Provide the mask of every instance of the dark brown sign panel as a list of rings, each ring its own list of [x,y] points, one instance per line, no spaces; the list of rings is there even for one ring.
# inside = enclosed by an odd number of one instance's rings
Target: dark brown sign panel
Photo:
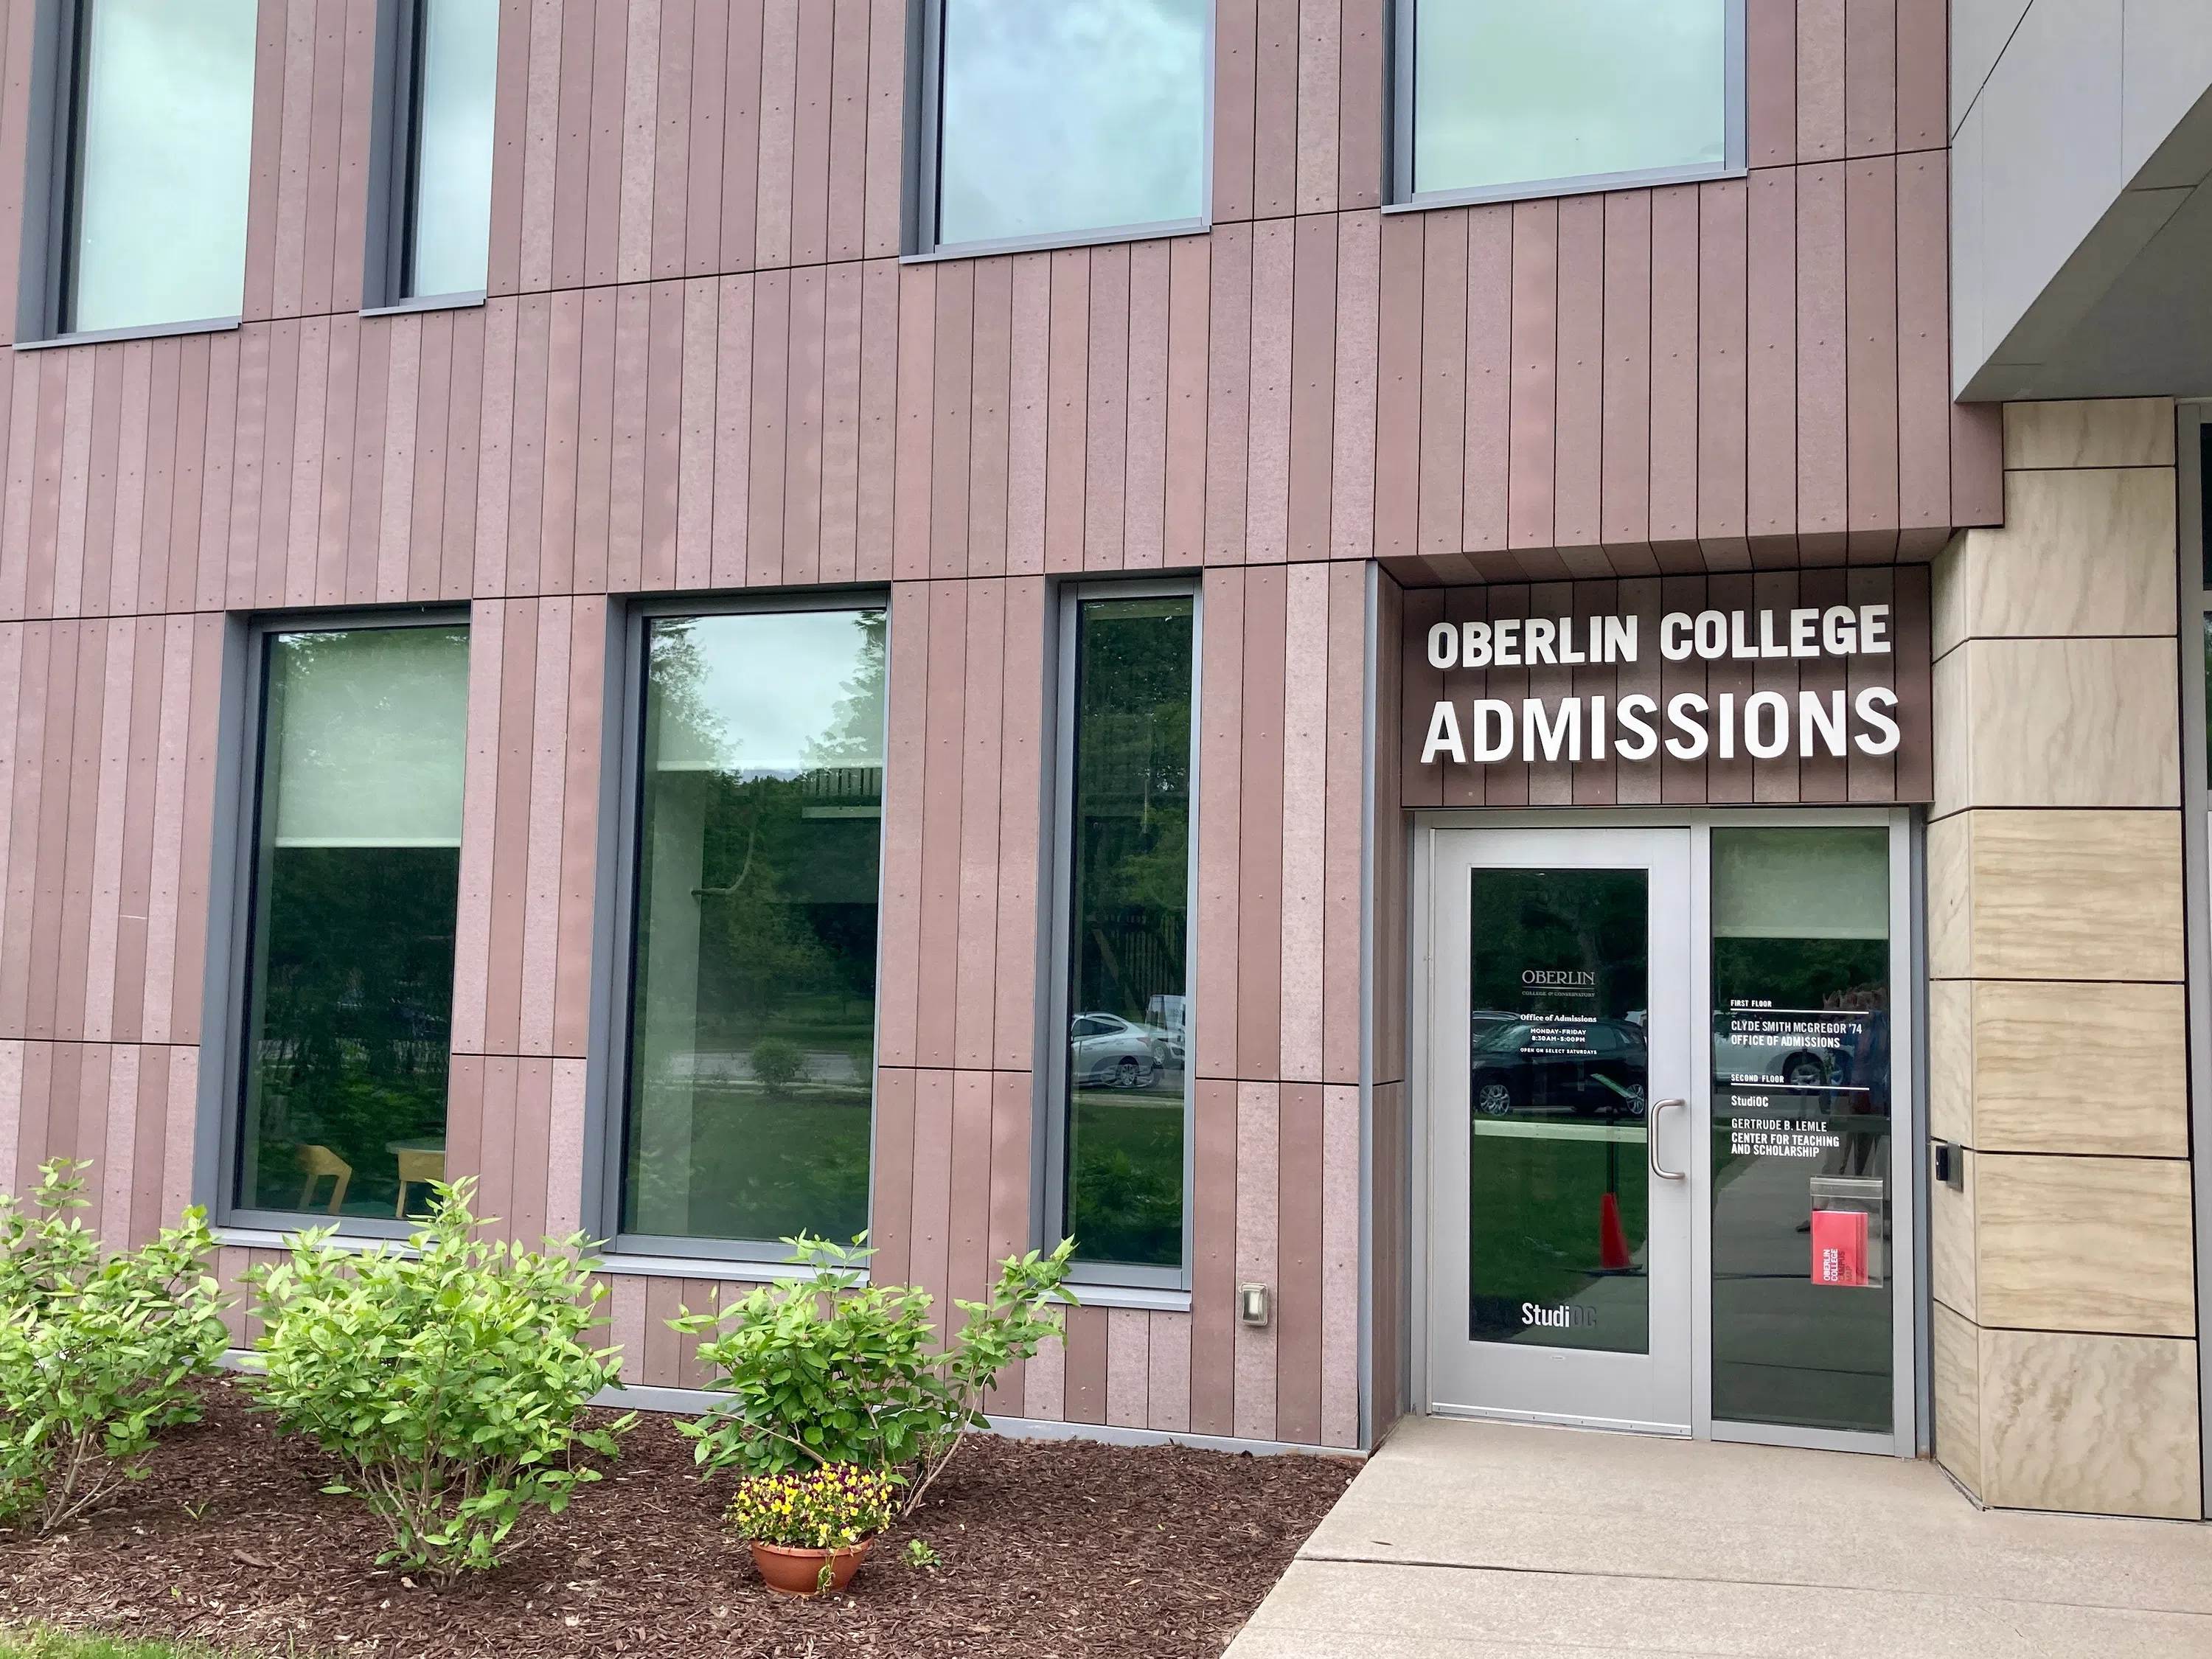
[[[1403,604],[1402,804],[1412,806],[1915,803],[1932,799],[1930,571],[1923,565],[1407,590]]]

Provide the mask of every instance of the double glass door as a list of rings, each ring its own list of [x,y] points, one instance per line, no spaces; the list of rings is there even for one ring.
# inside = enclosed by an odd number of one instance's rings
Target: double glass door
[[[1895,1289],[1910,1244],[1892,1182],[1893,829],[1867,823],[1704,823],[1659,828],[1437,829],[1425,837],[1427,999],[1427,1395],[1431,1408],[1598,1427],[1879,1448],[1911,1438],[1896,1379],[1911,1373]]]

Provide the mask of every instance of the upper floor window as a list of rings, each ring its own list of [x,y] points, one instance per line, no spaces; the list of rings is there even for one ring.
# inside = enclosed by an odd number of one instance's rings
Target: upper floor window
[[[380,211],[386,214],[384,269],[371,271],[371,303],[481,295],[487,284],[499,0],[396,0],[390,15],[394,32],[388,43],[390,171]]]
[[[919,238],[922,252],[949,248],[978,252],[1042,241],[1078,241],[1200,228],[1207,213],[1207,102],[1211,5],[1202,0],[936,0],[929,6],[926,130],[935,142],[923,147]]]
[[[1396,195],[1400,200],[1474,200],[1603,189],[1711,176],[1741,167],[1741,0],[1410,0],[1401,9]]]
[[[257,16],[257,0],[76,0],[65,16],[66,167],[53,331],[84,332],[236,318],[242,309]]]

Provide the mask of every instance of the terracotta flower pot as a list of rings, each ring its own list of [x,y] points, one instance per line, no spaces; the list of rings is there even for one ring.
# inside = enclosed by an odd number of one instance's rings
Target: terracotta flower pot
[[[842,1590],[849,1582],[874,1541],[871,1539],[835,1551],[786,1547],[754,1540],[750,1542],[752,1559],[768,1588],[775,1593],[807,1597],[820,1593],[822,1567],[826,1561],[830,1566],[830,1590]]]

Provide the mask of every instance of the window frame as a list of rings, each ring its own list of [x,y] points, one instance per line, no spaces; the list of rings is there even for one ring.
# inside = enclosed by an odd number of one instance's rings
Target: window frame
[[[2179,403],[2175,411],[2177,524],[2177,626],[2179,677],[2186,1013],[2188,1023],[2188,1100],[2192,1165],[2212,1139],[2212,736],[2208,728],[2208,654],[2212,653],[2212,404],[2195,400]],[[2192,1196],[2195,1280],[2201,1296],[2212,1283],[2212,1183],[2195,1178]],[[2207,1515],[2212,1515],[2212,1345],[2198,1344],[2200,1456]]]
[[[781,1240],[741,1240],[632,1233],[621,1231],[635,1030],[647,708],[647,628],[652,621],[726,616],[880,610],[886,617],[886,687],[896,669],[890,590],[862,585],[793,590],[768,594],[679,594],[633,601],[621,613],[619,648],[611,650],[605,718],[619,726],[619,743],[608,744],[607,788],[602,799],[601,869],[606,873],[605,925],[598,930],[593,974],[592,1061],[587,1075],[586,1183],[580,1212],[611,1272],[668,1273],[688,1267],[694,1277],[787,1278],[795,1273]],[[880,1109],[884,861],[882,848],[889,805],[878,821],[877,978],[870,1111],[867,1222],[872,1237]]]
[[[50,346],[223,331],[240,326],[242,313],[77,331],[70,325],[70,287],[73,279],[88,76],[88,14],[94,0],[39,0],[27,77],[28,106],[15,349],[35,349]]]
[[[1215,137],[1215,78],[1218,2],[1205,0],[1201,75],[1200,211],[1194,217],[1007,238],[945,243],[939,238],[939,173],[940,169],[945,0],[914,0],[909,19],[907,151],[911,161],[905,170],[903,264],[1165,239],[1206,233],[1212,229]]]
[[[227,1231],[285,1237],[309,1227],[335,1227],[343,1237],[371,1241],[405,1239],[418,1224],[395,1219],[329,1215],[317,1211],[261,1209],[237,1203],[236,1182],[244,1116],[255,929],[270,641],[276,635],[407,628],[464,629],[472,653],[478,646],[468,605],[427,605],[398,607],[264,613],[235,620],[226,641],[223,704],[216,765],[215,844],[218,849],[209,898],[210,936],[202,1028],[204,1060],[213,1044],[216,1063],[202,1065],[199,1079],[192,1191],[218,1226]]]
[[[1490,185],[1419,191],[1413,186],[1416,110],[1415,49],[1419,0],[1395,0],[1390,50],[1389,191],[1382,210],[1386,214],[1463,205],[1595,193],[1747,176],[1748,170],[1747,125],[1745,0],[1724,0],[1724,155],[1719,165],[1661,167],[1607,173],[1569,175]]]
[[[1060,587],[1054,632],[1053,745],[1050,777],[1048,916],[1045,936],[1045,985],[1037,1004],[1042,1018],[1038,1170],[1041,1242],[1048,1247],[1066,1236],[1071,961],[1075,799],[1077,630],[1079,610],[1085,601],[1188,597],[1194,603],[1185,951],[1185,1040],[1181,1264],[1176,1268],[1074,1260],[1068,1277],[1073,1284],[1188,1295],[1194,1285],[1196,1066],[1199,1003],[1197,977],[1206,601],[1201,580],[1193,577],[1146,580],[1069,581]]]
[[[377,23],[374,131],[371,141],[361,312],[368,316],[472,307],[486,303],[487,289],[429,294],[410,293],[409,274],[419,164],[422,66],[421,15],[431,0],[381,0]]]

